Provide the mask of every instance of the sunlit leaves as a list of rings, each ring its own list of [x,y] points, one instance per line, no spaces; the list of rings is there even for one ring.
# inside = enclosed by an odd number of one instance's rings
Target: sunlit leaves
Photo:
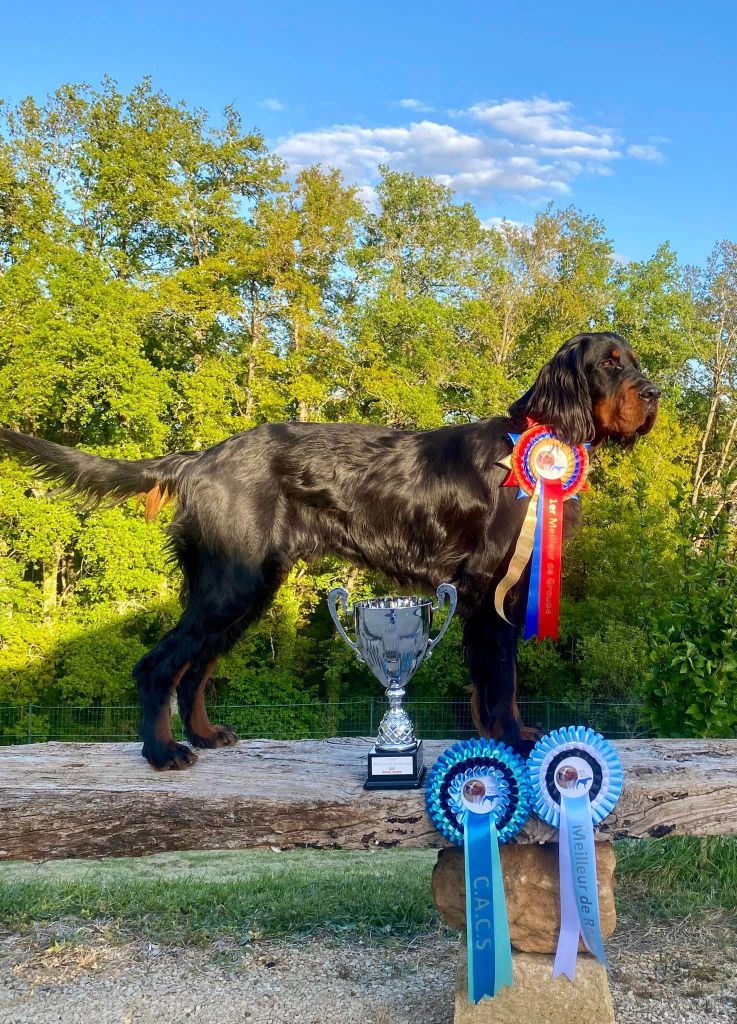
[[[695,729],[725,727],[731,660],[708,646],[723,644],[728,594],[718,573],[692,630],[673,602],[685,577],[700,581],[701,561],[684,564],[673,494],[679,486],[705,491],[729,514],[736,460],[735,246],[724,241],[703,270],[681,267],[667,244],[641,263],[622,260],[600,221],[574,208],[542,210],[530,225],[482,224],[474,209],[434,179],[384,169],[371,210],[359,203],[356,190],[330,168],[307,168],[293,180],[233,108],[214,116],[170,99],[145,80],[125,94],[109,79],[96,88],[63,86],[43,104],[28,99],[6,113],[0,140],[0,423],[104,455],[134,458],[185,448],[201,449],[266,420],[365,421],[419,429],[503,414],[565,338],[592,328],[621,330],[665,392],[660,424],[633,452],[597,454],[591,492],[583,497],[585,527],[566,550],[562,643],[525,646],[519,676],[528,692],[642,695],[650,654],[673,644],[680,662],[661,670],[661,689],[693,671],[711,693],[714,657],[722,657],[719,693],[678,708]],[[0,479],[0,699],[116,700],[133,698],[130,665],[176,620],[178,578],[167,566],[162,525],[145,526],[135,507],[90,510],[52,493],[11,460],[3,459]],[[339,579],[361,594],[391,586],[356,569],[330,562],[294,571],[273,608],[215,672],[216,686],[240,700],[296,699],[307,693],[339,699],[372,686],[345,648],[334,644],[323,595]],[[466,676],[454,633],[415,684],[423,696],[463,696]]]

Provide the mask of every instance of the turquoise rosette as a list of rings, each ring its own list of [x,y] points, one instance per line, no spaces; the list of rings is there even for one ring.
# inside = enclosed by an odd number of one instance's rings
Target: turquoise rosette
[[[489,789],[496,789],[497,793],[489,808],[496,825],[499,841],[503,843],[510,841],[522,828],[529,816],[532,804],[528,772],[524,760],[508,746],[500,742],[480,739],[459,742],[444,752],[433,765],[428,777],[426,796],[428,813],[439,832],[456,845],[464,845],[464,826],[469,814],[461,795],[465,784],[475,778],[490,780]]]
[[[499,844],[508,841],[518,833],[529,816],[531,805],[529,783],[525,763],[509,746],[489,740],[462,741],[445,751],[433,766],[429,774],[426,793],[428,812],[436,828],[453,843],[464,847],[468,993],[471,1004],[494,996],[504,987],[512,984],[512,957]]]

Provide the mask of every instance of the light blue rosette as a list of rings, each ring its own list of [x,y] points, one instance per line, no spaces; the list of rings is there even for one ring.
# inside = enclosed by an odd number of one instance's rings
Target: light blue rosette
[[[426,793],[428,812],[436,828],[454,844],[464,846],[465,858],[466,908],[469,1002],[476,1003],[512,983],[512,961],[499,844],[511,840],[523,826],[529,815],[531,803],[528,777],[524,761],[509,746],[489,740],[474,740],[457,743],[442,754],[429,773]]]
[[[560,830],[559,858],[561,925],[553,972],[554,977],[563,974],[574,981],[579,940],[582,935],[586,948],[603,964],[608,967],[601,931],[597,883],[594,829],[613,809],[622,791],[623,773],[621,762],[613,746],[598,733],[585,727],[568,727],[552,732],[541,738],[533,749],[527,762],[534,810],[547,823]]]

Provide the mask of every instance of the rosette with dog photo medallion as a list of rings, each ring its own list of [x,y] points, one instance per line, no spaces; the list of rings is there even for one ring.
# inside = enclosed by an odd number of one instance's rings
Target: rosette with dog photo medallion
[[[522,827],[529,816],[531,803],[528,777],[524,761],[508,745],[490,740],[474,740],[459,742],[444,752],[430,770],[427,787],[427,808],[434,825],[452,843],[465,847],[465,874],[469,1002],[476,1003],[485,996],[494,996],[502,987],[512,984],[512,959],[499,845],[512,839]]]
[[[527,762],[534,810],[548,824],[560,830],[559,845],[560,906],[561,924],[553,977],[563,974],[574,981],[579,940],[581,935],[587,948],[603,965],[608,966],[601,933],[595,856],[594,829],[614,808],[622,791],[623,771],[619,757],[613,746],[598,733],[584,727],[565,727],[543,736],[534,747]]]
[[[573,445],[565,443],[550,426],[538,424],[528,418],[526,430],[522,434],[510,433],[508,437],[513,446],[512,454],[499,462],[510,471],[502,486],[518,487],[518,498],[529,498],[529,504],[516,545],[505,576],[497,585],[494,598],[495,610],[507,622],[504,606],[507,594],[520,580],[527,565],[531,562],[524,630],[524,639],[549,637],[557,641],[562,569],[563,504],[570,499],[576,500],[579,491],[585,488],[589,466],[588,443]]]

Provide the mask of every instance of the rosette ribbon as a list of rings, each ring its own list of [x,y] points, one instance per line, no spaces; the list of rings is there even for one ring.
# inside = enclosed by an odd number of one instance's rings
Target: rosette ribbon
[[[594,829],[614,808],[622,790],[623,774],[621,763],[613,746],[598,733],[583,727],[567,727],[545,735],[534,747],[527,762],[534,810],[543,820],[560,831],[559,842],[560,912],[561,926],[552,976],[566,975],[571,981],[575,980],[576,963],[580,936],[589,951],[608,969],[608,964],[601,932],[597,880]]]
[[[513,447],[512,455],[499,463],[510,471],[502,486],[518,486],[518,498],[529,497],[530,501],[520,534],[506,574],[497,587],[494,599],[496,612],[506,621],[504,603],[507,593],[518,581],[532,558],[524,632],[525,640],[533,637],[558,639],[558,628],[562,567],[563,503],[577,496],[577,492],[585,487],[589,463],[588,444],[572,446],[563,442],[551,428],[528,420],[528,429],[521,434],[512,433],[508,435]]]
[[[511,748],[490,739],[459,742],[444,752],[430,770],[427,786],[427,806],[431,819],[439,831],[453,843],[464,847],[469,1001],[474,1003],[498,993],[502,987],[512,985],[512,959],[499,844],[508,841],[522,828],[530,813],[529,782],[524,762]]]

